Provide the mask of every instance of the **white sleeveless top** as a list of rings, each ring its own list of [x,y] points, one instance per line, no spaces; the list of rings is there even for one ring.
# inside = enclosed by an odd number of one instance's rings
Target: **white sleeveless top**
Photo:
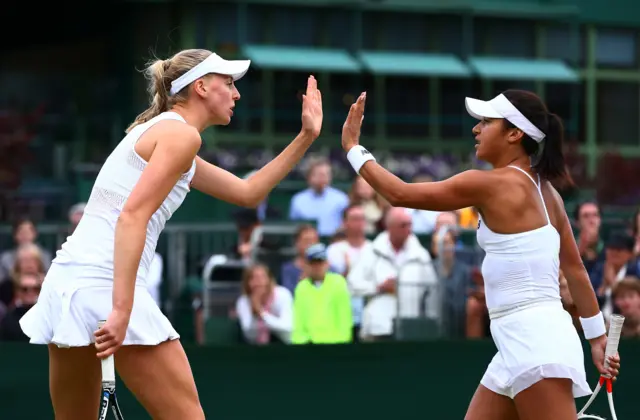
[[[93,187],[82,218],[72,235],[68,237],[57,254],[54,263],[79,265],[85,268],[82,272],[87,274],[86,279],[107,280],[113,281],[115,227],[121,211],[127,199],[136,185],[147,162],[135,152],[134,146],[142,135],[157,122],[170,119],[186,122],[179,114],[172,112],[165,112],[144,123],[134,127],[112,152],[103,165]],[[144,286],[148,270],[154,256],[158,238],[166,223],[182,203],[190,189],[190,183],[195,173],[195,158],[190,170],[182,175],[159,208],[152,216],[147,226],[145,245],[137,274],[136,285]]]
[[[537,183],[526,171],[514,166],[509,166],[524,173],[535,185],[541,198],[547,221],[546,225],[540,228],[525,232],[513,234],[499,234],[490,230],[480,218],[477,234],[477,240],[480,246],[486,253],[482,266],[482,272],[485,287],[486,303],[492,318],[494,314],[509,312],[515,309],[542,301],[555,300],[560,301],[559,280],[559,266],[560,236],[551,223],[541,189],[539,175]]]

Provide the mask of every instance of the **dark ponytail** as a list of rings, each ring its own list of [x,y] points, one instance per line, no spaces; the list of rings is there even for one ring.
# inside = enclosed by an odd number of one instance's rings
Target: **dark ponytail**
[[[546,135],[544,141],[539,143],[530,138],[527,134],[523,133],[522,145],[525,151],[532,159],[532,169],[542,178],[550,182],[560,189],[571,188],[574,184],[572,178],[566,166],[563,147],[564,137],[564,127],[561,119],[558,115],[548,112],[546,106],[538,96],[531,92],[518,90],[509,90],[502,93],[533,125],[540,129]],[[506,125],[511,128],[516,127],[508,121],[504,120]]]

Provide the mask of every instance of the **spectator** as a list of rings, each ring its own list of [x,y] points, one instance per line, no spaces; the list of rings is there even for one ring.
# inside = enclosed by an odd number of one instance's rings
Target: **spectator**
[[[388,229],[376,237],[372,245],[363,251],[357,263],[352,268],[348,276],[349,285],[353,295],[368,299],[363,312],[360,333],[361,338],[369,340],[383,340],[393,338],[393,322],[396,317],[405,318],[419,317],[425,292],[430,291],[426,307],[426,315],[431,318],[439,318],[441,306],[437,290],[437,278],[430,255],[412,232],[412,218],[403,208],[391,208],[385,217],[385,225]]]
[[[292,327],[292,297],[290,292],[285,288],[276,284],[266,265],[256,264],[247,268],[244,272],[242,282],[242,294],[237,301],[236,310],[244,337],[251,344],[264,345],[275,342],[289,344]]]
[[[72,206],[69,211],[68,216],[69,221],[70,225],[69,230],[69,234],[72,234],[75,229],[80,222],[85,210],[86,204],[87,203],[81,202]]]
[[[292,338],[293,344],[338,344],[351,342],[353,322],[352,318],[350,297],[346,282],[343,276],[328,271],[327,252],[325,245],[320,243],[310,246],[306,251],[306,260],[305,271],[307,275],[296,287],[294,298],[294,324]]]
[[[594,201],[586,201],[579,204],[574,211],[574,216],[578,232],[577,244],[585,267],[590,276],[597,262],[604,260],[603,249],[604,251],[604,243],[601,238],[600,234],[601,220],[601,213],[598,204]]]
[[[607,318],[613,313],[612,290],[618,282],[628,276],[638,276],[638,265],[633,256],[633,251],[635,243],[634,238],[624,234],[615,235],[607,242],[605,250],[605,260],[598,262],[592,271],[591,279],[593,287],[596,292],[600,302],[603,315]]]
[[[9,305],[13,299],[14,291],[13,282],[22,275],[29,274],[44,277],[46,271],[40,248],[36,245],[32,243],[25,243],[19,247],[15,255],[14,265],[11,270],[9,275],[4,279],[0,279],[0,302]]]
[[[349,201],[351,205],[358,205],[362,208],[366,222],[365,229],[366,234],[369,235],[376,233],[377,229],[377,225],[383,216],[385,208],[384,201],[380,195],[376,193],[374,189],[360,176],[356,176],[352,184],[349,194]]]
[[[331,182],[331,167],[328,161],[324,160],[318,160],[311,163],[307,172],[307,176],[308,188],[294,195],[291,202],[289,217],[291,220],[310,221],[316,221],[318,232],[321,236],[331,236],[339,229],[342,222],[342,213],[349,203],[348,195],[337,189],[330,186]]]
[[[406,209],[412,218],[412,223],[413,233],[418,235],[425,234],[430,234],[435,231],[436,219],[440,213],[439,211],[434,211],[414,209]],[[415,176],[412,180],[413,183],[428,182],[433,182],[434,180],[432,176],[422,174]]]
[[[15,286],[15,298],[10,308],[4,317],[0,322],[0,341],[20,341],[29,342],[28,337],[23,333],[19,323],[20,318],[36,303],[39,295],[43,278],[39,275],[29,274],[21,274],[16,277]]]
[[[303,224],[298,227],[294,237],[296,253],[296,257],[291,261],[284,264],[281,269],[281,274],[280,283],[293,294],[298,283],[305,276],[303,272],[305,265],[305,252],[308,247],[318,242],[319,238],[317,231],[312,225],[307,224]]]
[[[352,204],[345,209],[344,216],[344,230],[345,236],[344,240],[338,241],[331,244],[327,250],[328,262],[331,269],[345,277],[347,277],[351,268],[357,263],[364,250],[371,246],[371,241],[366,238],[365,233],[367,220],[363,209],[360,205]],[[355,295],[352,299],[352,313],[354,325],[354,338],[357,340],[361,319],[362,312],[364,305],[364,298]]]
[[[635,240],[634,255],[640,259],[640,207],[635,213],[632,220],[632,235],[634,236]]]
[[[465,229],[477,229],[479,221],[479,214],[477,208],[473,207],[468,207],[458,210],[457,212],[459,219],[458,223],[460,228]]]
[[[469,289],[473,287],[471,275],[471,267],[465,263],[457,260],[456,251],[456,231],[452,229],[443,229],[434,234],[431,254],[435,259],[435,267],[443,290],[442,299],[443,311],[442,315],[444,327],[450,337],[461,338],[465,336],[466,314],[466,302]]]
[[[486,302],[484,286],[484,280],[480,268],[473,268],[471,272],[472,286],[469,290],[466,302],[466,325],[465,330],[467,339],[483,338],[487,336],[487,328],[489,324],[487,307]]]
[[[22,219],[13,224],[13,235],[16,246],[13,250],[6,251],[0,254],[0,282],[10,276],[15,263],[17,249],[21,246],[27,244],[35,244],[38,246],[43,266],[45,271],[48,270],[52,260],[51,255],[36,243],[37,235],[37,231],[33,222],[28,219]]]
[[[619,313],[625,317],[622,332],[622,337],[640,337],[640,279],[637,277],[627,277],[615,285],[613,292],[613,298],[616,306],[619,310]]]

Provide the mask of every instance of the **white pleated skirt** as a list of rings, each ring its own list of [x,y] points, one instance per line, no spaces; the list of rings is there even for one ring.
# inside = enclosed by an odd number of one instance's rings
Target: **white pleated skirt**
[[[32,344],[54,344],[60,347],[82,347],[91,345],[95,342],[94,333],[100,320],[106,320],[112,309],[112,298],[113,282],[106,279],[104,273],[97,275],[97,269],[53,262],[46,276],[38,301],[20,320],[21,329],[29,337]],[[123,345],[157,345],[165,341],[178,339],[179,335],[144,286],[136,285],[135,289],[134,302],[126,335]]]
[[[490,363],[480,383],[494,392],[512,398],[525,389],[546,378],[565,378],[573,381],[573,394],[576,399],[593,393],[586,380],[583,349],[580,338],[572,322],[571,316],[564,310],[560,302],[551,301],[539,304],[491,321],[491,333],[498,351]]]

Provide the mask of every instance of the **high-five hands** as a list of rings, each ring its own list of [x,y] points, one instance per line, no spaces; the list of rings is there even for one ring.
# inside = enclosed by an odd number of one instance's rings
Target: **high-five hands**
[[[317,87],[317,81],[313,76],[309,76],[307,84],[306,94],[303,94],[302,99],[302,131],[310,135],[315,140],[320,134],[323,120],[322,99],[321,93]]]
[[[349,113],[342,129],[342,146],[345,152],[347,152],[353,147],[359,144],[359,140],[361,132],[362,123],[364,118],[364,111],[366,99],[366,92],[363,92],[358,98],[356,102],[350,107]]]

